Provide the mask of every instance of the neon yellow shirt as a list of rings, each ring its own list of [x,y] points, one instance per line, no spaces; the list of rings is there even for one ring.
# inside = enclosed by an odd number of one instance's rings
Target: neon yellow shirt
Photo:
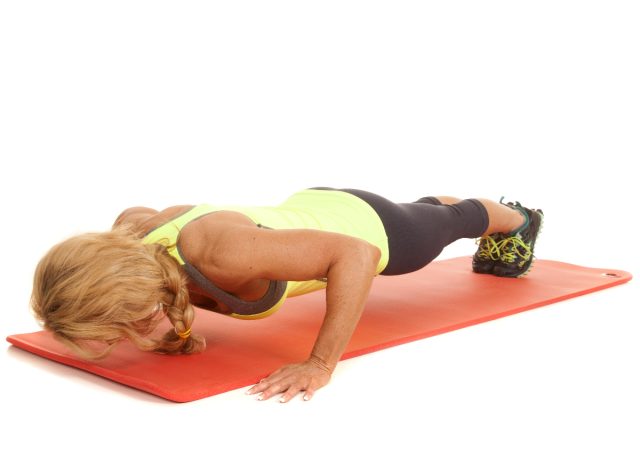
[[[185,213],[149,232],[143,239],[143,243],[156,243],[166,246],[169,253],[184,267],[190,276],[212,295],[216,294],[215,300],[223,302],[235,311],[229,315],[237,318],[250,319],[263,318],[273,313],[279,308],[286,298],[312,292],[326,287],[326,281],[320,280],[280,282],[273,281],[271,286],[265,297],[257,301],[243,301],[223,292],[209,281],[184,259],[177,245],[180,232],[188,223],[210,213],[223,210],[239,212],[248,217],[260,227],[275,229],[314,229],[343,234],[363,239],[376,246],[381,250],[381,257],[375,273],[380,273],[387,265],[389,258],[389,251],[387,237],[383,224],[374,209],[362,199],[350,193],[334,190],[308,189],[296,193],[276,207],[255,207],[231,205],[213,205],[205,204],[196,206]]]

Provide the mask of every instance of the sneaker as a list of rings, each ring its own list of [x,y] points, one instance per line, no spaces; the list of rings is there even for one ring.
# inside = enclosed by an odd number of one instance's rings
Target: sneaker
[[[517,278],[526,275],[531,269],[534,258],[533,252],[536,240],[542,226],[544,216],[542,210],[532,209],[528,209],[517,202],[515,203],[507,203],[508,206],[521,212],[525,218],[525,222],[523,226],[512,232],[507,234],[503,234],[503,238],[496,248],[500,252],[499,259],[495,262],[492,273],[497,276]]]
[[[476,242],[478,246],[478,248],[472,259],[472,270],[476,273],[485,274],[489,274],[493,273],[494,266],[500,258],[501,254],[500,246],[504,238],[504,233],[497,233],[479,238]]]

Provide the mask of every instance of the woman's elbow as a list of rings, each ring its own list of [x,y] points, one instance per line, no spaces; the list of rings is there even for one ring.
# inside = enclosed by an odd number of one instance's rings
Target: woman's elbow
[[[362,267],[367,270],[371,271],[374,276],[381,257],[381,250],[376,246],[366,241],[360,240],[357,244],[356,250],[358,259],[362,263]]]
[[[374,270],[377,270],[378,265],[380,261],[382,254],[381,249],[378,247],[372,244],[368,244],[372,262],[374,267]]]

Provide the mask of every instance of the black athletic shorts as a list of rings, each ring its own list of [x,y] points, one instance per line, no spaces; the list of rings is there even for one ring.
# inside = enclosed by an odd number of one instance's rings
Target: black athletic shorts
[[[354,189],[335,189],[324,187],[318,187],[314,189],[338,190],[350,193],[364,200],[376,211],[382,222],[388,238],[389,248],[389,261],[381,275],[395,275],[408,273],[422,268],[436,258],[446,246],[461,238],[478,238],[487,230],[489,221],[487,212],[482,203],[475,199],[467,199],[451,205],[443,205],[434,197],[425,197],[411,203],[395,203],[383,197],[370,192]]]

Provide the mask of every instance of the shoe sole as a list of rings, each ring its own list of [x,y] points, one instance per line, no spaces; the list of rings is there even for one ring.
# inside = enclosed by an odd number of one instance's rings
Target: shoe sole
[[[492,264],[485,269],[483,269],[475,267],[472,266],[472,270],[474,273],[481,274],[492,274],[493,272],[494,265]]]

